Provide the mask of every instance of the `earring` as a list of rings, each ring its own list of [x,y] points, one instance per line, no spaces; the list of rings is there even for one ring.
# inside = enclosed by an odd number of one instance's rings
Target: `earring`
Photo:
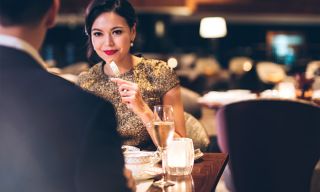
[[[133,47],[133,42],[131,42],[130,45],[130,47]]]

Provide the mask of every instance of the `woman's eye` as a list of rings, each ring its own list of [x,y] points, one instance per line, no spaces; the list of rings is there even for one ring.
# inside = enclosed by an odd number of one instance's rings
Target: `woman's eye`
[[[113,34],[117,35],[121,35],[122,34],[122,30],[116,30],[112,32],[114,33]]]
[[[93,34],[93,36],[98,37],[102,35],[102,33],[100,32],[93,32],[92,36]]]

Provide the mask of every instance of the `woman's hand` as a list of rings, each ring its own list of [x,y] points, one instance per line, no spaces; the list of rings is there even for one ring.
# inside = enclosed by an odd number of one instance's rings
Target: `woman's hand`
[[[145,105],[146,105],[142,98],[138,85],[135,83],[117,78],[111,78],[111,81],[115,82],[118,86],[118,88],[122,101],[122,103],[126,104],[128,107],[136,113],[138,114],[142,112],[143,112]]]
[[[152,120],[152,112],[148,106],[144,101],[142,97],[141,93],[137,84],[132,82],[117,78],[111,78],[111,81],[115,82],[118,86],[118,90],[119,90],[122,101],[122,103],[125,103],[129,109],[130,109],[142,119],[144,123],[146,123]]]

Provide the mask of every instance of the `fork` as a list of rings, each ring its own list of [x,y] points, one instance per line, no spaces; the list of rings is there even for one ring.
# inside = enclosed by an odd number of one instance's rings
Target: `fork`
[[[110,61],[112,62],[109,64],[113,73],[114,73],[115,77],[117,77],[117,79],[120,75],[120,73],[119,69],[114,61]],[[124,89],[123,92],[127,92],[129,90]]]
[[[110,61],[112,62],[108,65],[110,65],[112,71],[116,77],[119,77],[120,76],[120,72],[115,62],[114,61]]]

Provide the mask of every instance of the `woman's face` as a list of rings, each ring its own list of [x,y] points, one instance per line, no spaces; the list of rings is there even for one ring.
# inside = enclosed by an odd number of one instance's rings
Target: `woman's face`
[[[101,58],[107,63],[110,63],[112,60],[118,64],[122,64],[129,55],[130,43],[134,40],[136,31],[135,30],[135,25],[131,30],[124,18],[120,16],[113,12],[107,12],[103,13],[97,17],[92,26],[91,33],[91,38],[94,50],[98,55]]]

